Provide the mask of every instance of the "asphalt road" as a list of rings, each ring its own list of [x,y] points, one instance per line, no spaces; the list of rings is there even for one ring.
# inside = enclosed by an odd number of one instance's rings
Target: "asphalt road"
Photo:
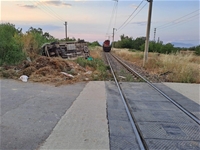
[[[35,83],[24,83],[20,81],[10,80],[2,80],[1,78],[0,83],[1,91],[0,89],[1,113],[1,130],[0,134],[1,140],[1,144],[0,146],[2,150],[21,149],[26,150],[30,150],[37,149],[47,138],[51,133],[53,129],[56,125],[60,119],[66,112],[70,107],[83,89],[87,83],[81,83],[70,85],[57,87],[50,85]]]

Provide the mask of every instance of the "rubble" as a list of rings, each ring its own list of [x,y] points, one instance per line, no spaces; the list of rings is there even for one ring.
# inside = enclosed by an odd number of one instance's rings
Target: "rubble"
[[[92,79],[92,72],[88,66],[88,68],[84,68],[82,67],[78,64],[73,61],[68,60],[57,57],[51,57],[39,56],[38,58],[31,62],[27,60],[25,61],[21,64],[17,66],[4,66],[1,68],[0,77],[4,77],[18,80],[21,76],[25,75],[27,76],[29,81],[35,82],[39,82],[53,84],[57,86],[64,84],[70,84],[83,81],[87,78],[87,82],[88,81]]]

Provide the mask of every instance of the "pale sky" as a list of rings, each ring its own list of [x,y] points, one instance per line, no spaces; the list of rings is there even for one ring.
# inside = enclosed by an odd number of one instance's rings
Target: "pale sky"
[[[48,0],[34,0],[30,1],[8,0],[1,0],[0,6],[1,10],[1,23],[9,22],[15,24],[16,28],[22,28],[25,33],[31,26],[35,28],[42,28],[44,32],[48,32],[55,37],[60,39],[65,37],[65,33],[64,22],[67,21],[68,25],[68,37],[73,38],[71,37],[83,39],[90,42],[95,41],[103,42],[109,35],[111,40],[113,28],[118,29],[115,32],[115,40],[119,40],[120,35],[124,34],[135,39],[136,37],[146,36],[146,31],[149,3],[145,0],[117,0],[103,0],[99,1],[95,0],[70,0],[72,1],[64,0],[56,0],[52,1]],[[150,40],[154,40],[154,28],[156,28],[156,41],[158,38],[165,43],[172,42],[176,42],[197,45],[199,45],[200,33],[199,26],[200,28],[200,4],[199,0],[154,0],[153,3]],[[121,26],[124,24],[125,22],[125,26]]]

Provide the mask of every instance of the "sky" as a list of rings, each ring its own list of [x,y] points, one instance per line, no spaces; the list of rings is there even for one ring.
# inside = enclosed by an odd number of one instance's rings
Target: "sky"
[[[146,37],[147,23],[149,7],[149,2],[146,0],[101,0],[102,1],[94,0],[70,0],[72,1],[64,0],[34,0],[30,1],[8,0],[0,0],[0,19],[1,23],[6,23],[8,22],[14,24],[16,28],[22,28],[24,33],[31,27],[38,28],[42,28],[44,32],[48,32],[53,36],[60,39],[65,38],[65,28],[64,23],[67,22],[67,33],[68,37],[78,39],[83,39],[90,42],[97,41],[101,43],[105,40],[108,39],[112,40],[113,27],[114,29],[115,36],[115,41],[119,40],[122,34],[136,39],[138,37]],[[150,40],[158,40],[158,38],[165,43],[182,43],[194,46],[199,45],[200,37],[200,4],[199,0],[153,0],[150,35]]]

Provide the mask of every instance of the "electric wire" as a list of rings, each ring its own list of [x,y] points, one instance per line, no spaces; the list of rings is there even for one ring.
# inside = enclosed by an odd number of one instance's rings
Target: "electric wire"
[[[200,10],[199,8],[198,10],[196,10],[179,18],[176,19],[164,24],[157,27],[156,26],[157,29],[161,28],[165,28],[163,27],[171,25],[174,23],[175,24],[178,20],[182,20],[181,19],[186,17]]]
[[[106,32],[106,36],[108,36],[108,32],[110,29],[110,27],[112,23],[114,17],[116,17],[116,14],[115,16],[113,15],[117,12],[116,11],[118,4],[118,0],[114,1],[117,3],[114,3],[112,12],[111,16],[108,27]]]
[[[40,6],[38,5],[43,6],[44,10],[45,10],[56,17],[57,19],[63,22],[65,21],[62,19],[60,18],[62,17],[60,17],[49,7],[44,3],[46,2],[35,1],[37,4],[37,6]],[[50,13],[50,11],[51,11],[51,12]]]
[[[195,19],[196,19],[196,16],[197,18],[200,14],[200,13],[195,15],[190,17],[191,18],[187,18],[185,19],[180,21],[173,24],[171,24],[167,26],[165,26],[161,28],[159,28],[160,31],[168,28],[173,27],[177,25],[179,25],[185,23],[189,21],[191,21]]]
[[[64,20],[52,9],[48,6],[49,5],[44,2],[38,1],[37,0],[37,4],[41,4],[42,5],[53,13],[58,19],[63,21],[64,23]]]
[[[115,7],[115,3],[114,3],[112,12],[111,16],[108,27],[106,32],[106,36],[107,35],[110,28],[111,23],[113,16]]]
[[[132,16],[137,10],[144,1],[144,0],[141,2],[140,3],[137,7],[131,14],[124,22],[118,29],[119,30],[123,27]]]
[[[50,16],[62,22],[64,21],[60,19],[48,11],[44,9],[42,9],[42,8],[38,6],[36,7],[45,13],[49,16]],[[37,5],[32,1],[28,1],[34,5]]]
[[[116,23],[118,11],[118,3],[117,4],[116,8],[117,6],[116,10],[115,17],[114,28],[116,25]],[[117,0],[117,2],[119,1]]]
[[[121,29],[118,29],[118,32],[122,30],[124,28],[137,16],[144,8],[147,4],[146,2],[141,9],[136,13],[138,14],[134,14],[136,15],[132,17]]]

